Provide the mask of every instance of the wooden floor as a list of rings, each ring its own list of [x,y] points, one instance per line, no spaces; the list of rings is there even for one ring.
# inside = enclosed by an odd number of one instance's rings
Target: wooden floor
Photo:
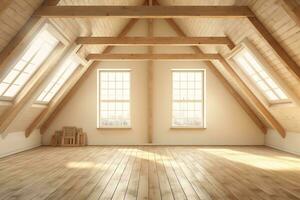
[[[300,158],[295,156],[268,148],[262,147],[164,147],[145,146],[137,147],[129,146],[122,147],[118,146],[104,147],[61,148],[43,147],[8,157],[0,159],[0,199],[19,199],[23,200],[36,199],[73,199],[151,199],[155,200],[164,199],[176,199],[180,200],[189,199],[250,199],[254,200],[267,199],[277,200],[300,199]]]

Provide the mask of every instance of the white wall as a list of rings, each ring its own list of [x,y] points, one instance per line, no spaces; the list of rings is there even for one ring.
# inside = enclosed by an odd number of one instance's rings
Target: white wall
[[[36,130],[29,136],[31,137],[26,138],[25,135],[24,131],[14,132],[3,134],[0,135],[0,158],[9,155],[40,146],[41,144],[41,136],[38,130]]]
[[[292,132],[287,132],[285,138],[282,138],[277,132],[272,129],[269,129],[267,134],[265,137],[265,145],[268,146],[284,151],[300,155],[300,133]]]

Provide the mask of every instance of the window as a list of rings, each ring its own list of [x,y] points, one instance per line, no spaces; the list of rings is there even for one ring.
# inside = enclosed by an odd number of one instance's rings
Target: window
[[[59,70],[55,73],[54,77],[44,90],[42,92],[38,98],[37,101],[39,103],[47,103],[51,101],[52,99],[61,88],[63,85],[69,78],[77,68],[79,66],[79,62],[71,55],[72,56],[69,56],[64,60],[59,68]]]
[[[233,56],[233,59],[242,70],[250,79],[256,86],[270,103],[274,103],[288,100],[288,97],[277,84],[272,79],[268,73],[266,72],[265,68],[262,64],[249,49],[245,48],[243,48],[243,49]]]
[[[172,72],[173,80],[173,88],[172,123],[172,127],[186,127],[205,128],[204,89],[204,70],[191,71],[191,70],[187,71],[175,70]]]
[[[99,95],[99,123],[98,127],[105,128],[123,128],[130,127],[131,123],[130,118],[130,71],[114,71],[100,70],[98,76],[98,80],[100,84]]]
[[[55,48],[59,42],[52,34],[45,29],[44,28],[41,32],[40,31],[26,49],[22,56],[18,59],[16,63],[11,69],[7,75],[1,80],[0,87],[0,97],[9,100],[14,98],[21,89],[46,59]]]

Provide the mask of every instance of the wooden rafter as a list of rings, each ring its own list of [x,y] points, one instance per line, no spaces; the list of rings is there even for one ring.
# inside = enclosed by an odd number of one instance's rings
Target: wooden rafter
[[[231,50],[234,46],[233,42],[227,37],[80,37],[76,39],[76,43],[79,44],[91,44],[95,45],[96,44],[103,45],[126,46],[162,46],[160,45],[169,46],[181,46],[186,45],[184,46],[205,45],[228,45]]]
[[[26,132],[32,132],[36,127],[37,129],[40,125],[41,131],[40,129],[41,133],[44,133],[58,114],[76,92],[80,86],[90,75],[98,64],[98,62],[94,62],[93,64],[80,74],[80,76],[76,77],[72,76],[72,80],[73,78],[75,79],[75,83],[65,95],[65,96],[58,101],[57,101],[56,105],[54,105],[52,109],[49,109],[42,114],[44,115],[37,117],[39,118],[35,120],[34,125],[33,123],[28,127],[28,131]],[[127,34],[136,23],[139,20],[135,19],[131,19],[127,25],[126,25],[118,36],[121,37],[126,36]],[[103,52],[102,53],[106,54],[111,52],[113,48],[113,46],[107,46]]]
[[[212,62],[208,61],[204,61],[204,62],[211,70],[214,74],[221,82],[224,86],[231,94],[241,106],[248,115],[263,133],[266,133],[267,129],[267,128],[252,109],[247,103],[241,96],[231,85],[226,79],[219,71]],[[186,36],[185,34],[179,26],[172,19],[168,19],[167,21],[168,23],[179,36]],[[203,53],[199,47],[192,47],[195,53]]]
[[[219,55],[217,54],[90,54],[87,56],[87,60],[98,60],[96,61],[105,60],[215,60],[219,59]]]
[[[45,17],[60,17],[58,18],[67,17],[110,17],[133,18],[170,18],[203,17],[221,17],[225,18],[228,17],[232,18],[243,17],[251,17],[254,15],[250,9],[246,6],[43,6],[38,9],[34,14],[34,16]]]
[[[248,18],[251,23],[257,31],[268,44],[271,48],[285,65],[288,70],[300,81],[300,68],[298,65],[284,49],[279,43],[272,35],[262,23],[258,18],[254,17],[249,17],[251,18]]]

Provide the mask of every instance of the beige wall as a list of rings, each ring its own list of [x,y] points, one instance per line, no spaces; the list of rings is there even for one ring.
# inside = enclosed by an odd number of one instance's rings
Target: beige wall
[[[239,105],[210,71],[207,69],[207,129],[199,130],[171,130],[171,70],[173,68],[201,68],[205,66],[198,62],[154,62],[154,103],[153,109],[154,117],[154,122],[153,126],[154,132],[153,138],[155,144],[209,144],[222,145],[226,144],[235,145],[260,145],[264,144],[264,136]],[[132,129],[127,130],[100,130],[96,128],[97,123],[97,112],[96,108],[97,102],[97,69],[91,75],[81,86],[77,92],[56,118],[43,138],[43,144],[49,144],[51,136],[55,130],[59,130],[64,126],[73,126],[82,127],[88,134],[88,140],[90,145],[106,144],[143,144],[147,143],[147,70],[145,62],[104,62],[99,65],[100,68],[131,68],[132,82],[131,96],[132,104]]]
[[[299,149],[300,143],[300,133],[298,132],[286,132],[286,137],[284,138],[281,137],[277,132],[272,129],[269,129],[267,134],[265,136],[265,145],[268,146],[284,151],[300,155],[300,147]]]
[[[175,61],[177,62],[156,61],[154,64],[154,104],[153,108],[154,118],[153,130],[154,130],[153,138],[155,144],[210,144],[223,145],[227,144],[236,145],[260,145],[264,144],[264,136],[239,105],[208,69],[207,72],[207,129],[199,130],[170,130],[171,118],[171,68],[206,68],[201,62]],[[64,126],[73,126],[82,127],[88,135],[88,141],[90,145],[105,144],[143,144],[147,143],[147,101],[148,96],[147,89],[147,62],[140,61],[136,62],[124,62],[101,62],[98,68],[122,68],[131,69],[132,81],[132,111],[132,129],[126,130],[100,130],[96,128],[97,122],[97,70],[95,69],[91,75],[79,88],[77,92],[55,119],[47,131],[43,136],[43,144],[49,144],[50,139],[55,130],[59,130]],[[163,21],[156,20],[154,30],[156,36],[173,36],[175,35],[171,28]],[[189,47],[157,47],[153,50],[158,53],[193,53]],[[147,34],[147,25],[141,19],[129,34],[131,36],[142,36]],[[146,48],[142,47],[118,47],[113,52],[125,53],[129,53],[133,52],[140,53],[146,52]]]
[[[223,144],[234,145],[263,144],[263,135],[253,122],[249,119],[248,115],[244,112],[234,99],[212,73],[208,68],[206,71],[207,84],[206,91],[207,128],[202,130],[180,130],[170,129],[171,121],[171,104],[172,98],[171,94],[172,90],[171,79],[171,68],[205,68],[205,66],[198,62],[156,62],[155,66],[154,85],[155,90],[154,93],[154,117],[155,121],[154,130],[154,139],[155,143],[164,144],[192,144],[215,145],[225,145]]]
[[[24,131],[15,131],[17,132],[12,132],[5,134],[0,134],[0,158],[6,156],[36,147],[40,146],[41,144],[41,136],[39,132],[40,131],[35,131],[31,134],[29,138],[26,138],[25,135]]]

